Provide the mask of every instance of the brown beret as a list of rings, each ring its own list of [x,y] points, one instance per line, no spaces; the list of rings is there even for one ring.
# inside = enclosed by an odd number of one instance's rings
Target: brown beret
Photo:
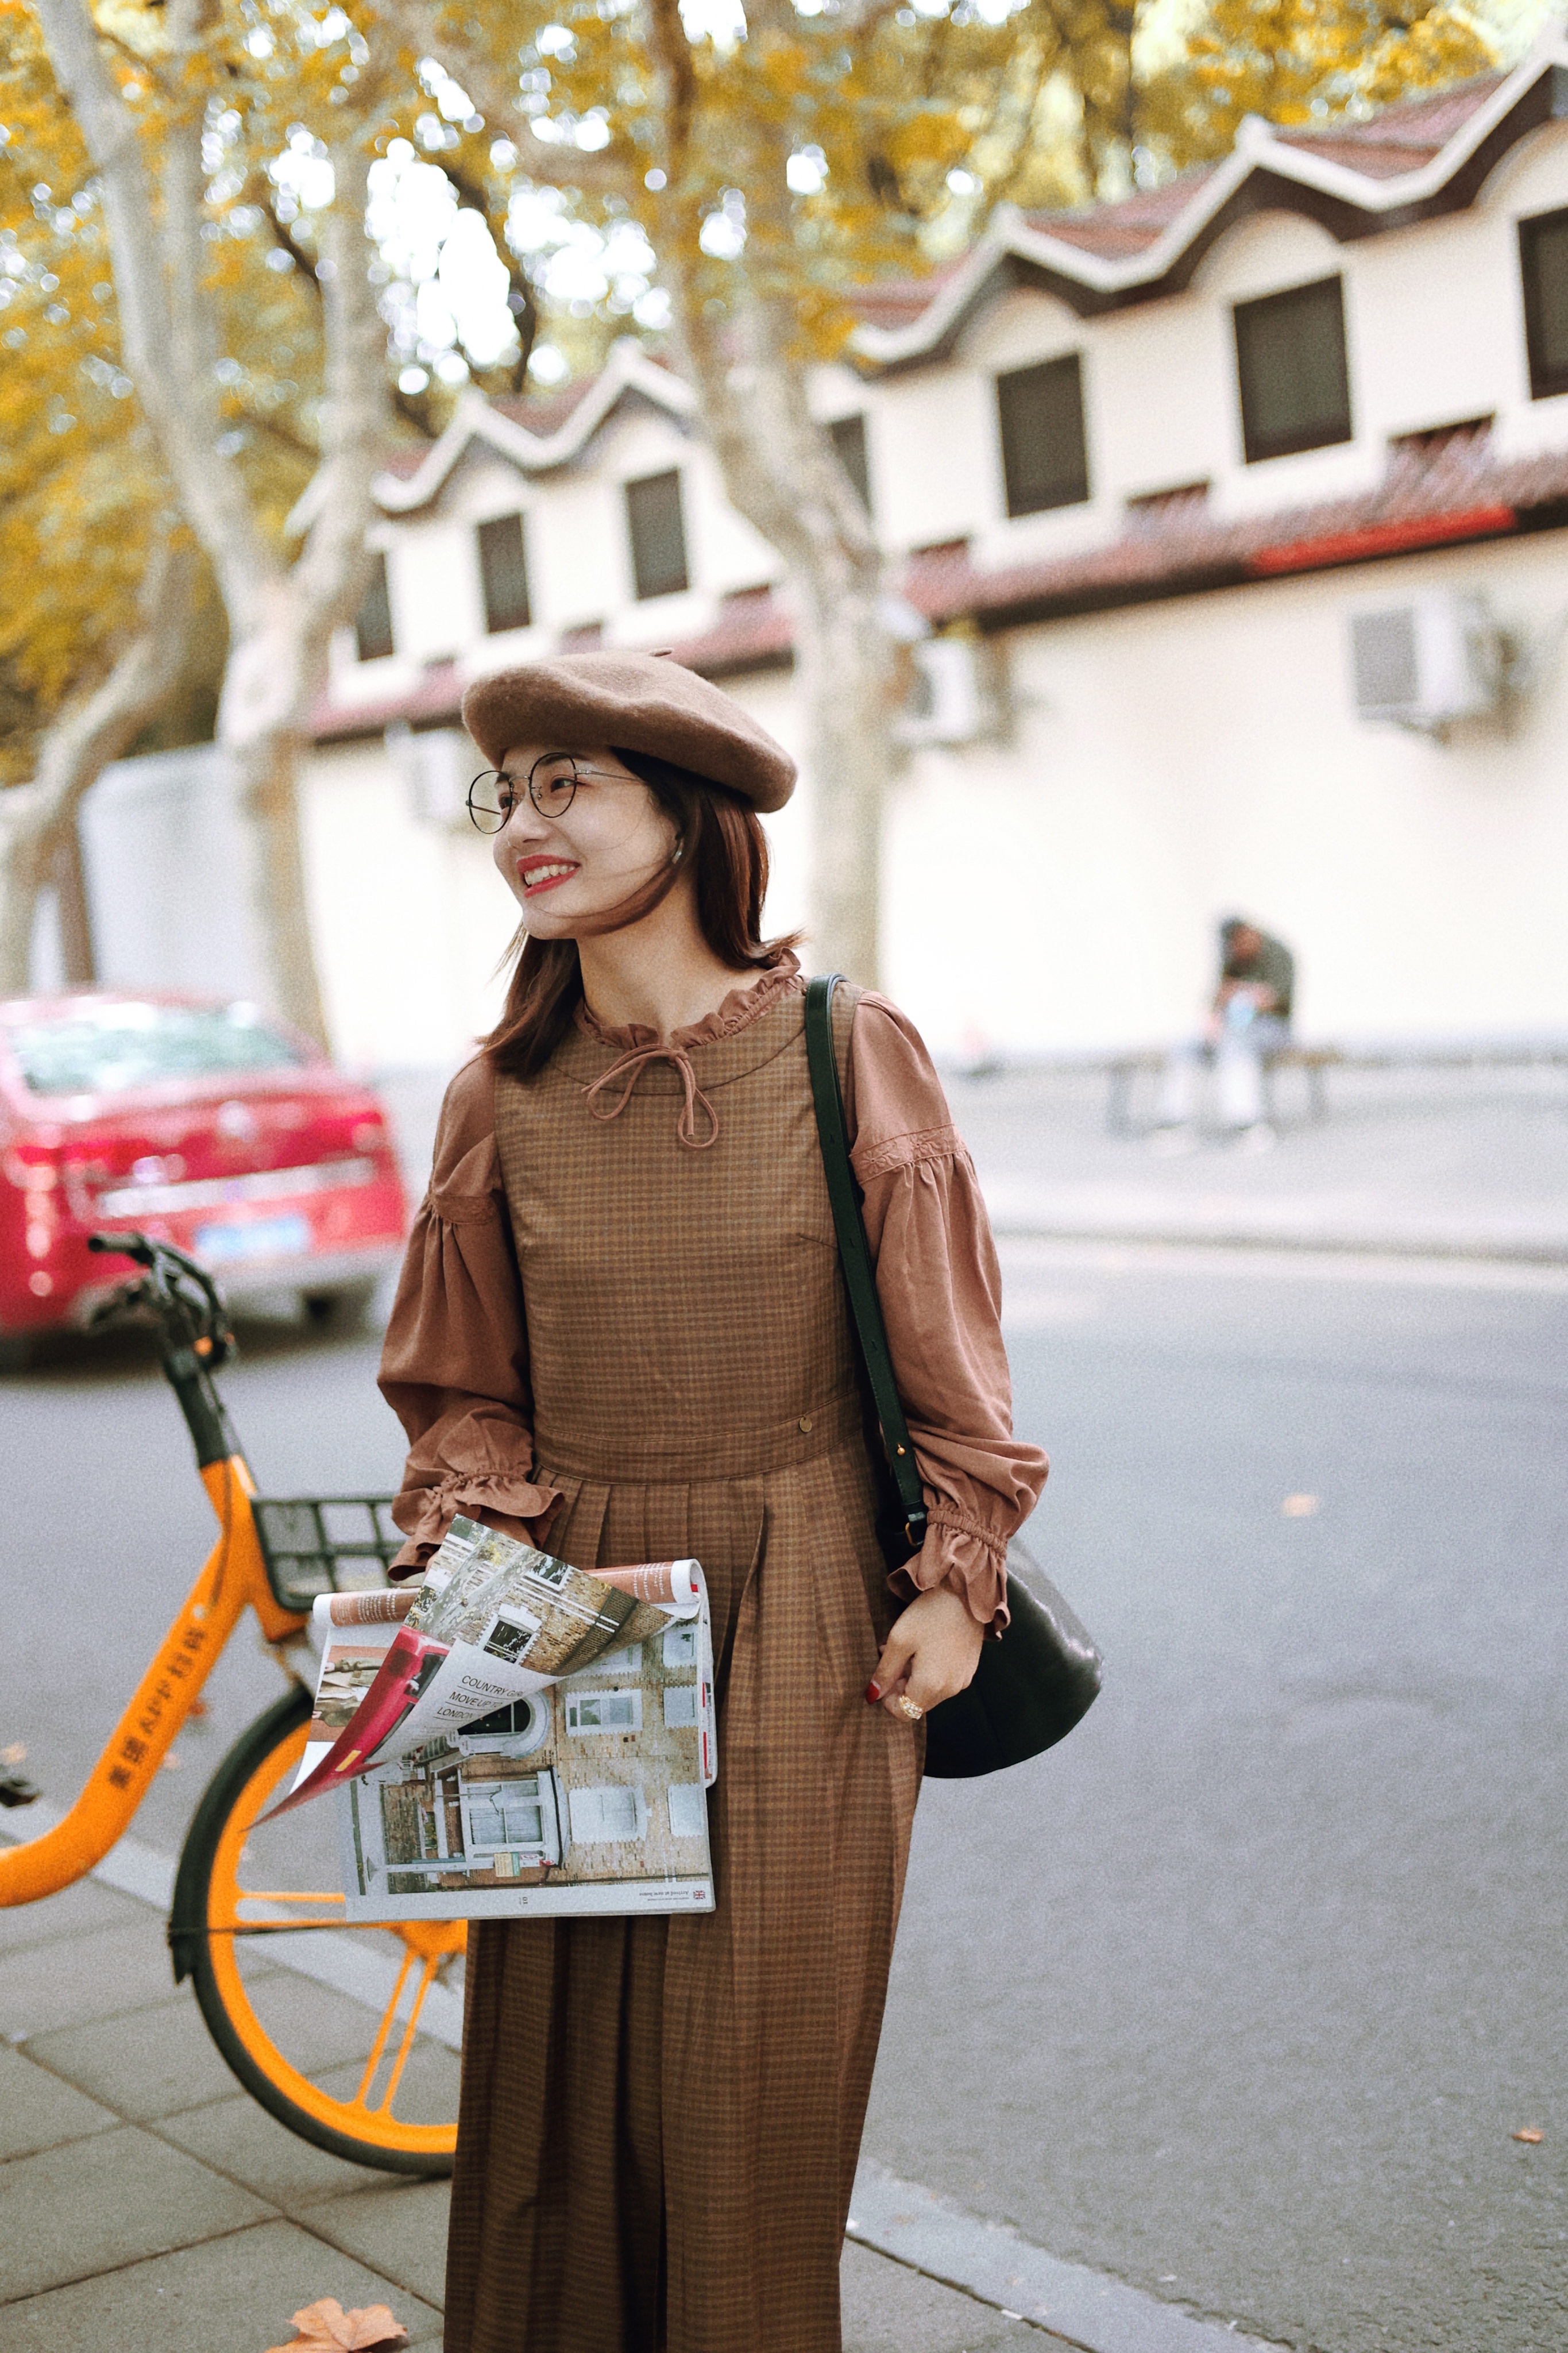
[[[512,747],[528,743],[563,751],[603,745],[649,754],[730,788],[762,811],[777,810],[791,797],[796,765],[781,745],[730,695],[670,658],[643,653],[596,650],[568,654],[500,672],[471,684],[463,697],[462,720],[485,757],[498,767]]]

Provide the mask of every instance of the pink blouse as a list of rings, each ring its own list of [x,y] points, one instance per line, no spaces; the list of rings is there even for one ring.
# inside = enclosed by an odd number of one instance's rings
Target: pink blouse
[[[851,1029],[846,1117],[893,1364],[931,1512],[923,1550],[889,1581],[901,1598],[942,1584],[960,1593],[980,1624],[1004,1625],[1006,1544],[1035,1505],[1047,1472],[1047,1456],[1012,1434],[1010,1378],[1000,1328],[1000,1268],[974,1171],[919,1033],[888,999],[870,992],[858,1000]],[[494,1128],[494,1079],[489,1062],[478,1057],[455,1077],[442,1109],[429,1191],[416,1219],[386,1337],[379,1382],[411,1440],[404,1485],[393,1511],[410,1538],[392,1573],[407,1575],[423,1566],[459,1510],[515,1534],[543,1542],[558,1493],[535,1482],[524,1310]],[[689,1048],[736,1029],[799,983],[794,958],[671,1041]],[[631,1049],[647,1033],[606,1030],[582,1008],[579,1018],[604,1042]]]

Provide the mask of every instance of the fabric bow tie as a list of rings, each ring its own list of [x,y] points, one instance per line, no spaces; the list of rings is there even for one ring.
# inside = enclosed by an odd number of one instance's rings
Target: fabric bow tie
[[[683,1082],[684,1101],[675,1127],[679,1143],[690,1149],[708,1150],[718,1139],[719,1123],[715,1107],[699,1085],[692,1064],[684,1049],[656,1043],[630,1050],[604,1071],[584,1092],[592,1117],[603,1124],[617,1117],[626,1109],[643,1071],[654,1060],[666,1060],[675,1066]],[[617,1100],[606,1109],[595,1108],[592,1099],[611,1082],[625,1077],[625,1085]],[[699,1104],[706,1115],[710,1130],[704,1136],[698,1134],[696,1113]]]

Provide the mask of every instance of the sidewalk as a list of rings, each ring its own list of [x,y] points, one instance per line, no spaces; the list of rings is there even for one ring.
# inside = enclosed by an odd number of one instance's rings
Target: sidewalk
[[[0,1912],[0,2353],[76,2353],[99,2345],[147,2345],[160,2353],[258,2353],[289,2340],[294,2310],[331,2295],[346,2307],[387,2304],[418,2348],[439,2347],[447,2191],[445,2180],[405,2181],[342,2163],[284,2131],[237,2086],[212,2044],[188,1987],[174,1987],[158,1910],[89,1879],[39,1905]],[[996,2353],[1005,2346],[1062,2342],[862,2246],[846,2246],[843,2272],[846,2353]],[[26,1835],[26,1810],[0,1817],[0,1837]],[[333,1995],[320,1995],[327,2026]]]
[[[949,1082],[954,1117],[972,1147],[998,1235],[1568,1263],[1568,1073],[1555,1067],[1331,1071],[1328,1119],[1309,1123],[1300,1074],[1281,1073],[1275,1147],[1253,1155],[1211,1137],[1182,1158],[1159,1157],[1149,1135],[1112,1136],[1104,1130],[1107,1082],[1101,1076],[1016,1072]]]

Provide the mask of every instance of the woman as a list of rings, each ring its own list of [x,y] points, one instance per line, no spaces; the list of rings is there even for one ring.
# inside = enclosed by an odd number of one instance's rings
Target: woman
[[[837,2353],[837,2269],[921,1774],[921,1713],[970,1681],[985,1631],[1005,1622],[1005,1546],[1038,1495],[1045,1458],[1012,1438],[994,1254],[973,1172],[920,1039],[885,999],[842,990],[837,1046],[879,1288],[931,1516],[924,1548],[890,1592],[873,1530],[875,1484],[806,1074],[800,970],[787,943],[759,937],[768,859],[756,813],[784,805],[795,774],[787,754],[723,692],[660,657],[584,653],[509,672],[470,689],[463,718],[492,768],[470,801],[523,913],[523,943],[500,1025],[451,1086],[387,1341],[381,1381],[412,1442],[399,1512],[405,1572],[422,1566],[459,1509],[584,1567],[694,1554],[704,1564],[713,1614],[721,1772],[710,1807],[717,1909],[705,1917],[486,1922],[472,1929],[445,2346],[462,2353]]]

